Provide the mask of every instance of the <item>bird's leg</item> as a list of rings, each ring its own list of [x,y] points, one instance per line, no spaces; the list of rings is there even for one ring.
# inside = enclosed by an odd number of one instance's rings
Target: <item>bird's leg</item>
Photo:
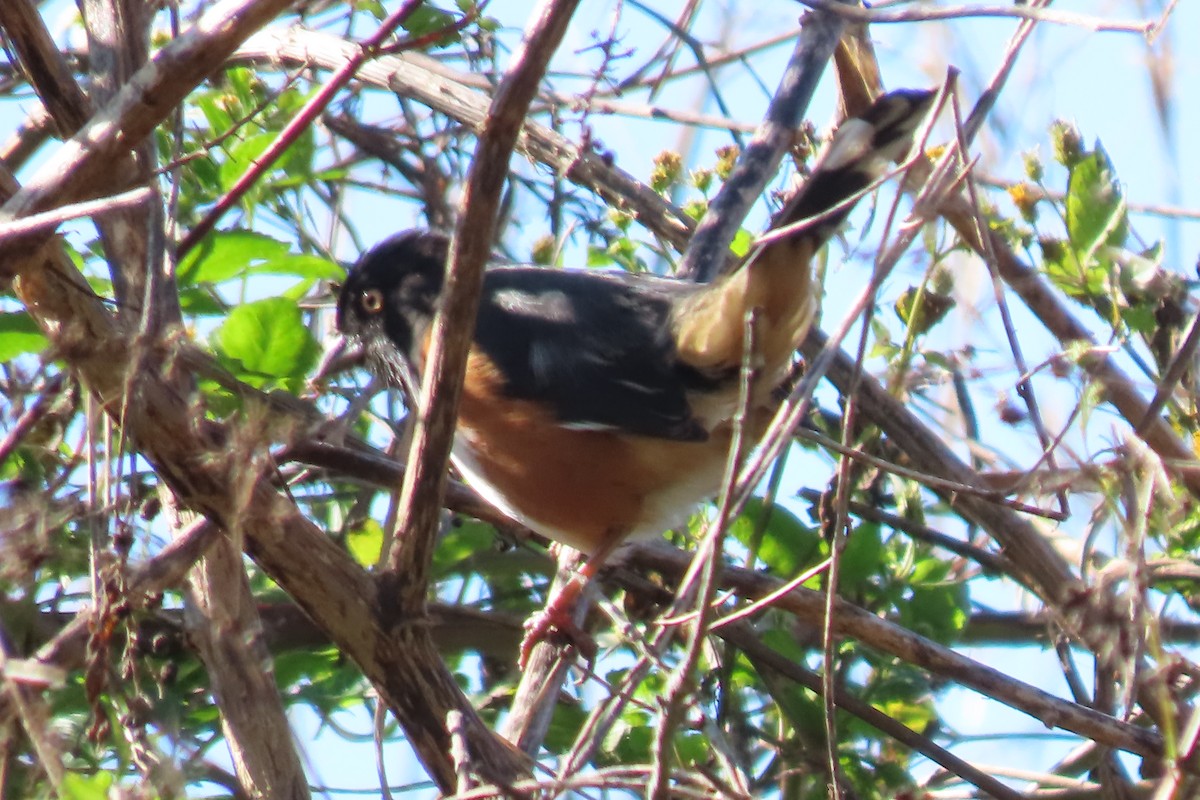
[[[524,669],[535,645],[544,639],[555,638],[563,640],[572,646],[591,664],[597,653],[596,641],[574,620],[586,586],[620,542],[620,537],[616,541],[597,550],[577,569],[564,586],[550,596],[544,609],[530,617],[524,625],[525,634],[520,647],[518,667]]]
[[[593,638],[575,622],[574,617],[588,579],[576,572],[566,585],[552,595],[543,609],[530,617],[524,624],[525,634],[521,644],[518,668],[525,669],[533,649],[542,640],[555,639],[571,645],[590,662],[594,659],[597,648]]]

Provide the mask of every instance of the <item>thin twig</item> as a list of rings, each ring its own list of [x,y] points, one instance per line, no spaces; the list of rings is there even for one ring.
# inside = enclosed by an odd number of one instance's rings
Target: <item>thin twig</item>
[[[37,686],[27,685],[18,678],[6,673],[6,667],[15,657],[15,651],[7,633],[0,624],[0,688],[15,705],[23,728],[37,756],[37,764],[46,774],[56,797],[67,797],[63,785],[67,773],[63,756],[54,733],[53,719],[55,715]]]
[[[554,102],[552,107],[574,110],[586,109],[589,114],[603,114],[641,118],[690,126],[744,133],[752,133],[759,127],[755,124],[736,120],[730,117],[671,108],[649,103],[645,104],[591,97],[585,103],[577,96],[551,92],[547,95]],[[543,111],[549,104],[538,104]]]
[[[1023,796],[984,771],[964,760],[837,685],[833,685],[831,700],[833,705],[861,719],[889,737],[907,746],[1000,800],[1018,800]],[[721,635],[742,650],[762,676],[765,668],[777,671],[795,683],[823,696],[828,689],[821,677],[799,664],[785,658],[762,642],[746,624],[738,624],[723,630]],[[831,791],[837,785],[838,781],[831,781]]]
[[[37,424],[52,408],[59,397],[66,377],[60,373],[45,383],[34,403],[24,410],[0,442],[0,464],[5,463],[11,453]]]
[[[743,350],[740,372],[738,404],[733,422],[733,433],[728,451],[716,516],[708,525],[672,603],[662,616],[673,617],[690,608],[696,611],[688,617],[690,625],[682,657],[671,673],[665,689],[659,723],[655,731],[652,749],[653,768],[648,786],[649,796],[655,800],[663,800],[669,795],[668,782],[673,737],[681,721],[695,686],[695,676],[713,610],[713,599],[716,593],[718,568],[726,531],[731,520],[737,487],[736,481],[747,453],[753,442],[748,438],[746,428],[756,377],[754,370],[756,315],[752,310],[744,321]]]
[[[229,209],[233,208],[331,103],[336,95],[354,76],[363,63],[377,55],[386,39],[410,17],[422,4],[421,0],[409,0],[387,18],[373,34],[361,42],[355,56],[347,60],[304,106],[284,127],[279,134],[255,160],[253,164],[205,216],[188,233],[177,247],[177,257],[182,258],[206,236]],[[473,15],[468,15],[457,24],[465,24]]]
[[[1020,185],[1032,200],[1046,200],[1059,204],[1065,202],[1067,193],[1048,190],[1043,187],[1034,185],[1025,180],[1012,180],[990,175],[981,175],[977,170],[974,179],[978,184],[1007,191]],[[1165,204],[1143,203],[1125,200],[1125,206],[1130,212],[1169,219],[1200,221],[1200,209],[1196,208]]]
[[[97,217],[117,211],[122,211],[142,205],[155,196],[154,191],[146,187],[140,187],[128,191],[102,198],[68,205],[7,222],[0,222],[0,241],[41,233],[49,233],[65,222],[84,217]]]
[[[965,184],[966,197],[976,210],[976,219],[980,229],[980,239],[985,243],[985,263],[989,265],[989,274],[1006,339],[1020,378],[1017,384],[1017,392],[1024,402],[1042,450],[1042,460],[1052,468],[1058,467],[1054,455],[1054,446],[1041,413],[1032,381],[1028,375],[1028,366],[1023,354],[1000,278],[993,267],[995,259],[989,238],[982,236],[983,216],[977,190],[970,174]],[[1033,32],[1035,24],[1032,20],[1023,20],[1010,40],[1000,65],[979,98],[965,122],[961,122],[961,110],[957,101],[953,105],[956,117],[956,131],[963,152],[967,152],[970,145],[981,129],[987,115],[993,107],[1016,62],[1017,57]],[[1066,492],[1060,492],[1058,498],[1060,511],[1057,517],[1064,518],[1069,514]],[[1048,5],[1048,0],[1037,0],[1032,7],[1041,8]]]
[[[835,0],[801,0],[804,4],[814,8],[833,11],[855,22],[880,24],[978,18],[1013,18],[1081,28],[1096,32],[1124,32],[1148,35],[1159,27],[1158,20],[1109,20],[1099,17],[1068,12],[1054,11],[1023,5],[971,5],[944,7],[923,6],[913,9],[892,10],[863,8],[859,6],[842,6]]]
[[[829,343],[813,360],[803,378],[781,406],[763,439],[763,446],[745,468],[739,482],[743,502],[762,479],[769,463],[775,459],[790,440],[792,432],[797,430],[807,412],[808,400],[834,359],[841,353],[840,344],[850,332],[873,296],[879,284],[919,232],[930,210],[927,198],[943,195],[948,189],[939,185],[948,174],[954,153],[948,150],[939,163],[939,168],[922,189],[920,195],[914,202],[913,212],[901,227],[896,239],[887,250],[878,256],[872,279],[851,305],[842,322],[829,339]],[[915,140],[923,143],[934,115],[926,123],[925,132]],[[902,170],[916,162],[915,158],[907,161]],[[914,149],[918,150],[924,144],[918,144]],[[940,101],[944,103],[944,91]],[[940,105],[935,100],[935,109]]]
[[[1157,418],[1185,373],[1194,366],[1194,359],[1200,343],[1200,314],[1196,314],[1185,338],[1172,358],[1167,369],[1159,381],[1154,395],[1146,409],[1143,419],[1136,423],[1135,434],[1142,438],[1146,430]]]
[[[847,601],[838,599],[834,604],[833,627],[836,635],[853,637],[876,649],[928,670],[1032,716],[1051,726],[1061,728],[1116,748],[1152,757],[1163,754],[1163,740],[1157,733],[1064,700],[903,628]],[[764,573],[726,565],[722,573],[722,587],[735,589],[742,598],[762,597],[774,591],[783,582]],[[825,614],[825,593],[803,588],[796,588],[776,600],[774,608],[794,615],[814,625],[819,625]],[[636,557],[642,568],[662,571],[672,580],[682,575],[691,559],[690,554],[644,544],[636,544]]]
[[[1180,479],[1193,495],[1200,496],[1200,471],[1194,470],[1195,454],[1166,421],[1157,416],[1147,418],[1148,403],[1130,378],[1111,357],[1106,349],[1099,346],[1090,330],[1077,319],[1064,300],[1033,267],[1022,261],[997,230],[980,230],[975,211],[963,195],[953,195],[942,204],[940,211],[968,247],[985,258],[991,251],[998,274],[1030,310],[1035,318],[1063,345],[1078,353],[1078,365],[1104,389],[1106,399],[1133,427],[1144,426],[1139,434]]]
[[[863,520],[881,523],[907,534],[911,537],[948,551],[963,558],[971,559],[987,570],[1000,574],[1008,574],[1012,566],[1004,556],[981,548],[933,529],[914,520],[880,510],[869,505],[855,501],[850,501],[846,509]],[[799,491],[798,496],[813,504],[822,502],[822,493],[812,489],[803,488]]]
[[[683,210],[664,200],[659,194],[600,154],[581,147],[543,125],[527,120],[518,143],[520,152],[545,165],[568,180],[593,192],[608,204],[629,210],[640,222],[673,247],[682,251],[689,239],[692,224]],[[461,83],[430,67],[428,57],[415,53],[402,53],[365,64],[358,77],[365,83],[384,88],[426,104],[477,131],[482,131],[490,103],[488,95],[467,88]],[[301,28],[265,32],[254,37],[240,49],[239,58],[256,63],[266,61],[305,64],[334,69],[355,52],[352,45],[337,37]]]

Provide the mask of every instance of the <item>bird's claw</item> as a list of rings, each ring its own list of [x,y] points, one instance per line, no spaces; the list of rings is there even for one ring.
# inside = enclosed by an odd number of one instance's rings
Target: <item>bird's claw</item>
[[[575,651],[585,659],[589,667],[594,663],[598,649],[594,638],[575,623],[571,614],[552,603],[543,610],[533,615],[524,624],[525,634],[520,647],[518,668],[524,670],[528,665],[533,649],[539,642],[546,641],[559,645],[573,647]]]

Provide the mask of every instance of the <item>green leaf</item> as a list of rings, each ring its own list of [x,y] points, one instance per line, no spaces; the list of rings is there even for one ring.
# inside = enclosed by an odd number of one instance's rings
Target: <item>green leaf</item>
[[[351,174],[351,170],[344,167],[331,167],[316,171],[311,175],[310,182],[331,182],[346,181]]]
[[[846,544],[839,561],[840,565],[839,580],[850,591],[866,582],[868,578],[878,573],[883,557],[882,536],[880,526],[874,523],[868,523],[857,526],[846,540]]]
[[[909,327],[913,335],[918,336],[925,334],[946,316],[949,311],[955,307],[955,300],[950,296],[926,287],[911,287],[904,291],[896,301],[895,310],[900,319]]]
[[[1154,333],[1159,327],[1155,312],[1155,307],[1148,303],[1143,303],[1136,306],[1122,309],[1120,313],[1122,319],[1131,331],[1148,336]]]
[[[639,712],[635,715],[640,718],[631,723],[628,714],[613,726],[604,743],[603,752],[598,756],[613,763],[627,764],[632,763],[644,763],[649,760],[655,730],[643,713]]]
[[[256,165],[263,153],[276,137],[275,133],[258,133],[246,137],[231,146],[226,159],[219,167],[220,188],[223,193],[230,191],[240,178]],[[258,205],[262,192],[260,183],[255,183],[243,196],[238,204],[249,212]]]
[[[251,270],[257,274],[271,274],[296,277],[308,280],[317,280],[321,279],[332,280],[345,278],[345,271],[335,262],[318,255],[290,253],[282,257],[266,259]]]
[[[680,762],[685,768],[692,769],[706,764],[711,760],[713,751],[712,744],[706,736],[694,731],[684,731],[675,737],[673,744]]]
[[[962,630],[966,623],[967,590],[964,584],[943,584],[934,586],[914,587],[907,601],[898,604],[901,623],[912,630],[940,642],[949,642]]]
[[[231,90],[232,94],[241,105],[239,116],[243,115],[257,106],[261,97],[255,90],[256,86],[260,86],[256,73],[248,67],[237,67],[226,72],[227,84]]]
[[[20,355],[39,352],[45,348],[47,340],[31,317],[25,312],[14,312],[10,313],[0,313],[0,362],[7,362]]]
[[[606,249],[596,246],[589,246],[587,252],[587,257],[586,266],[593,268],[607,267],[613,265],[614,259]]]
[[[570,703],[561,702],[556,704],[550,726],[547,732],[544,744],[551,753],[561,753],[567,751],[576,740],[582,727],[587,720],[587,713],[581,705]]]
[[[333,261],[315,255],[291,253],[289,244],[260,233],[240,229],[215,232],[205,238],[200,246],[189,253],[181,263],[177,274],[180,286],[191,286],[204,283],[215,284],[252,274],[270,274],[296,277],[307,280],[334,279],[344,276],[342,268]]]
[[[378,20],[382,20],[386,18],[387,14],[387,10],[379,0],[356,0],[355,4],[357,8],[365,10],[372,14]]]
[[[112,773],[101,772],[91,775],[73,772],[69,772],[62,777],[61,796],[67,800],[107,800],[113,781]]]
[[[272,187],[276,189],[297,186],[306,186],[311,179],[313,162],[316,151],[316,141],[314,132],[310,128],[305,130],[292,141],[276,163],[271,181]],[[297,95],[297,101],[304,102],[305,97]]]
[[[1090,422],[1092,413],[1105,401],[1105,391],[1103,385],[1097,381],[1090,381],[1085,386],[1080,396],[1078,404],[1081,426],[1085,428]]]
[[[350,554],[359,565],[366,567],[372,567],[379,562],[383,541],[383,530],[380,524],[372,519],[367,519],[361,528],[350,531],[346,540],[346,547]]]
[[[318,347],[311,333],[303,324],[299,307],[292,301],[282,298],[270,298],[240,306],[232,310],[225,322],[213,335],[219,353],[243,369],[247,382],[260,387],[274,379],[286,383],[288,379],[299,380],[312,368],[318,355]]]
[[[934,557],[926,557],[917,561],[907,579],[909,585],[940,583],[947,578],[950,568],[946,562]]]
[[[442,34],[435,42],[436,46],[446,46],[458,40],[460,35],[453,28],[455,18],[444,11],[423,4],[407,17],[403,23],[404,28],[412,37],[417,38],[438,33]]]
[[[190,317],[201,316],[217,316],[224,315],[228,310],[228,305],[224,303],[208,288],[194,287],[185,287],[180,289],[179,296],[181,309]]]
[[[322,648],[293,650],[274,655],[274,669],[276,681],[288,703],[306,703],[324,716],[341,709],[356,706],[361,703],[361,673],[348,665],[334,646]]]
[[[1127,209],[1122,191],[1108,156],[1098,142],[1096,149],[1082,158],[1071,168],[1066,199],[1066,220],[1068,237],[1083,264],[1089,267],[1101,246],[1121,247],[1128,233]]]
[[[820,536],[802,523],[795,515],[785,508],[775,504],[771,509],[755,554],[775,575],[788,576],[795,575],[823,555],[822,540]],[[730,529],[734,537],[745,546],[753,547],[755,543],[751,540],[762,516],[766,511],[765,503],[758,497],[748,500],[743,514]]]
[[[224,103],[219,100],[219,95],[213,94],[208,94],[201,97],[197,102],[197,106],[204,116],[212,131],[229,131],[233,126],[233,120],[225,107]]]
[[[755,237],[748,229],[741,228],[735,235],[733,240],[730,245],[731,250],[738,258],[744,258],[749,252]]]
[[[1091,303],[1105,293],[1105,285],[1108,277],[1107,270],[1093,258],[1086,269],[1082,266],[1077,252],[1056,240],[1041,240],[1039,244],[1042,250],[1043,260],[1043,267],[1047,276],[1056,286],[1074,299]]]
[[[199,247],[192,250],[179,265],[178,281],[181,286],[188,286],[200,283],[219,283],[241,275],[253,265],[269,259],[286,257],[289,252],[289,245],[265,235],[245,230],[215,231],[204,239]]]
[[[876,314],[871,317],[871,328],[873,336],[873,342],[869,352],[869,358],[882,358],[889,361],[900,351],[892,340],[890,332]]]
[[[823,703],[818,696],[802,686],[783,679],[771,670],[757,674],[758,679],[764,681],[771,695],[776,701],[783,716],[799,733],[802,741],[824,741],[824,712]],[[808,654],[798,646],[794,631],[775,628],[763,633],[763,643],[785,656],[802,664]]]
[[[476,555],[493,547],[496,536],[491,526],[480,522],[459,518],[439,541],[432,563],[432,573],[441,579],[457,574],[466,575],[478,569],[478,565],[474,563]]]

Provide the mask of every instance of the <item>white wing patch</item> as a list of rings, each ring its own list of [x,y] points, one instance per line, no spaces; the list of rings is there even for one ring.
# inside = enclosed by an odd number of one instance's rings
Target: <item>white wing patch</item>
[[[493,296],[494,302],[499,308],[517,315],[564,323],[575,322],[575,309],[571,300],[563,291],[550,291],[534,293],[510,287],[497,291]]]

